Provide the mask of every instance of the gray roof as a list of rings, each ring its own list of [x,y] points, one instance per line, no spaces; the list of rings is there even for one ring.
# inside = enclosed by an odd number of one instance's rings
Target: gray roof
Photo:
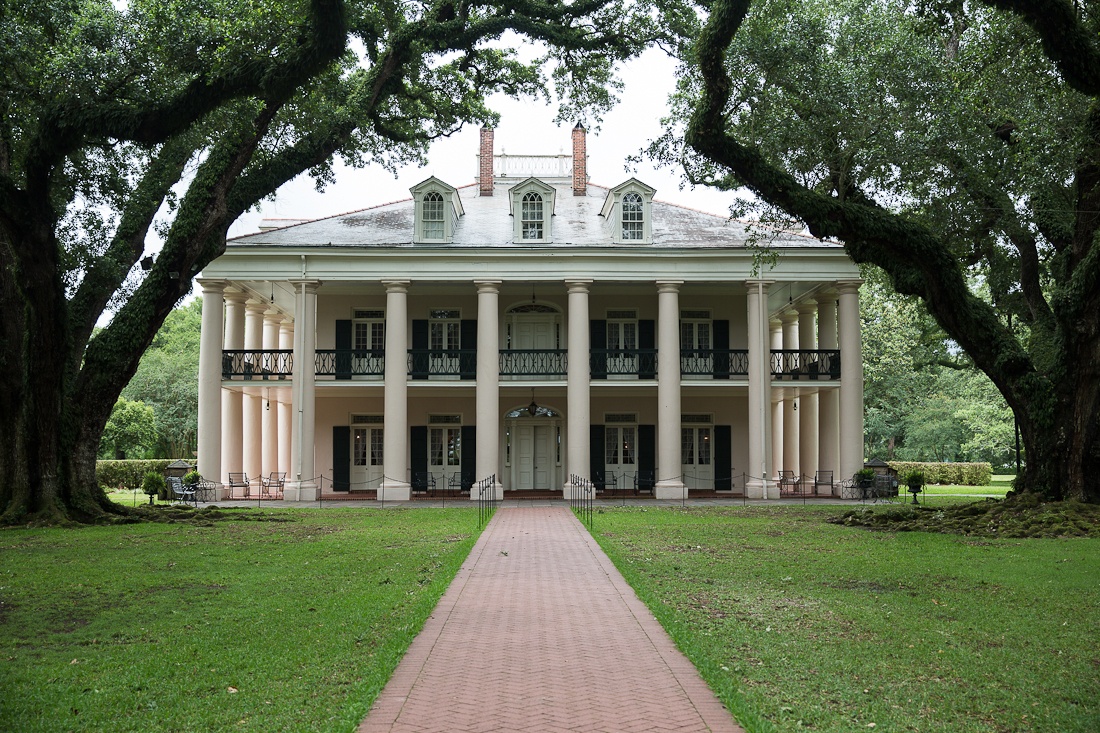
[[[551,242],[539,244],[513,242],[513,220],[509,213],[509,189],[515,180],[496,182],[493,196],[479,196],[477,183],[458,188],[466,214],[458,220],[451,244],[413,244],[414,203],[411,198],[334,216],[228,239],[228,247],[337,247],[484,248],[624,247],[713,248],[744,247],[750,234],[744,223],[654,199],[652,203],[653,244],[616,245],[611,242],[610,226],[599,213],[609,189],[589,183],[586,196],[574,196],[570,185],[554,179],[542,179],[557,189]],[[840,247],[806,235],[784,232],[768,242],[774,247]]]

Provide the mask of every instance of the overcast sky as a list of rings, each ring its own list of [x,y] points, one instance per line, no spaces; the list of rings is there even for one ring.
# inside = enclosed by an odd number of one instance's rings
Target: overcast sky
[[[599,131],[589,130],[587,142],[589,179],[594,184],[613,186],[633,175],[657,189],[655,198],[726,216],[732,195],[705,189],[680,188],[681,170],[659,169],[645,162],[627,171],[625,160],[661,134],[660,119],[667,114],[667,99],[674,86],[675,63],[658,50],[651,50],[625,67],[622,75],[625,84],[620,103],[607,115]],[[264,202],[260,211],[245,214],[229,229],[230,237],[255,232],[262,217],[314,219],[352,211],[409,197],[409,188],[432,174],[456,187],[475,182],[479,134],[477,127],[469,127],[431,147],[428,166],[401,168],[395,181],[392,174],[375,165],[362,169],[339,168],[336,182],[319,195],[312,181],[303,175],[280,188],[274,200]],[[554,109],[529,101],[519,102],[503,97],[493,97],[491,105],[502,117],[495,133],[495,153],[542,154],[571,153],[571,124],[558,127],[553,124]]]

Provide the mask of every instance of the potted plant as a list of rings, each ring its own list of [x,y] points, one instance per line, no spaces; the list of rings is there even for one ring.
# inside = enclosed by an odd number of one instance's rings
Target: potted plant
[[[167,490],[167,485],[164,476],[157,472],[153,471],[149,471],[144,475],[142,483],[142,489],[149,497],[149,502],[152,506],[154,502],[154,496],[161,496],[163,499]]]
[[[906,483],[908,487],[908,491],[913,495],[913,503],[917,505],[917,494],[922,492],[925,481],[925,477],[923,471],[915,470],[906,475]]]
[[[855,478],[859,487],[864,488],[868,488],[872,486],[875,474],[874,470],[870,468],[865,468],[858,470],[855,474]]]
[[[193,470],[184,475],[182,482],[184,486],[197,486],[203,480],[201,474],[195,470]]]

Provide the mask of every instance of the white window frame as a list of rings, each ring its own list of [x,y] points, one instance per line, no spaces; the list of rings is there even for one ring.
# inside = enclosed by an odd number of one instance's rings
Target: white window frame
[[[513,218],[513,242],[517,244],[530,244],[547,243],[552,241],[552,227],[556,195],[556,188],[536,178],[531,177],[517,184],[510,189],[510,211]],[[533,195],[537,195],[541,200],[541,231],[538,237],[528,236],[536,219],[530,218],[531,210],[527,200]]]
[[[635,245],[652,243],[652,198],[656,190],[636,178],[632,178],[609,190],[601,212],[610,229],[613,243]],[[631,226],[624,228],[624,220]],[[640,210],[634,208],[640,204]],[[639,227],[632,226],[639,223]]]

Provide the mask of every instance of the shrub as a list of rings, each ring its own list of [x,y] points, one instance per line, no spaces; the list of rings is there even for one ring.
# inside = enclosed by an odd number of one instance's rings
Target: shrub
[[[989,485],[992,477],[992,467],[990,463],[941,463],[896,461],[889,463],[891,467],[898,472],[900,476],[906,477],[914,471],[918,471],[924,474],[925,484],[945,484],[979,486]]]
[[[925,476],[923,472],[919,470],[913,470],[905,477],[905,483],[910,489],[919,488],[923,486],[925,482]]]
[[[134,491],[142,488],[143,480],[146,473],[152,471],[163,474],[169,464],[174,461],[171,459],[157,459],[153,460],[105,460],[97,461],[96,473],[98,484],[107,489],[120,489]]]
[[[201,474],[193,469],[183,477],[182,483],[186,486],[193,486],[198,484],[203,480]]]

